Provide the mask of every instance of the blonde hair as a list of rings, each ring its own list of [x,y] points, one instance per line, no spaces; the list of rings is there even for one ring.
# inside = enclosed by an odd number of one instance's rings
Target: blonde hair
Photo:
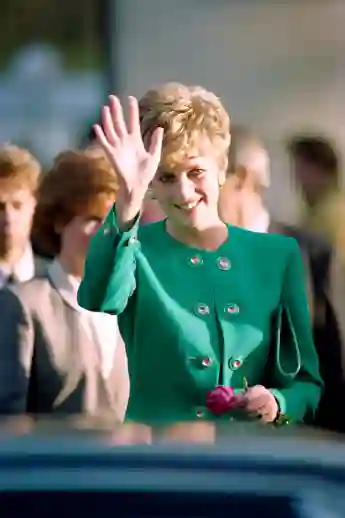
[[[147,142],[155,128],[160,127],[164,128],[164,135],[161,164],[165,167],[172,168],[183,161],[191,150],[199,149],[206,144],[211,144],[213,154],[222,173],[227,169],[228,149],[230,141],[230,119],[219,98],[212,93],[199,86],[187,86],[177,83],[168,83],[148,91],[139,102],[140,122],[143,139]]]
[[[2,188],[15,189],[26,189],[30,190],[32,194],[36,194],[38,188],[42,170],[41,166],[37,159],[26,149],[12,144],[4,144],[0,146],[0,180],[2,184]]]
[[[241,167],[255,174],[257,184],[263,187],[268,187],[270,183],[270,173],[268,153],[262,140],[244,126],[236,125],[232,127],[231,140],[231,145],[229,149],[228,164],[228,176],[236,174]]]
[[[45,252],[50,255],[56,255],[60,250],[60,235],[56,230],[56,225],[67,226],[76,216],[87,215],[93,211],[97,214],[102,213],[105,203],[111,199],[115,200],[118,185],[115,174],[103,151],[96,146],[83,151],[67,150],[57,155],[51,168],[43,178],[38,195],[38,201],[33,223],[33,234]]]

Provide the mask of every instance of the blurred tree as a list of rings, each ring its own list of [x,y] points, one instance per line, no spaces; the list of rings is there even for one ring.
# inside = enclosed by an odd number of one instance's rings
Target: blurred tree
[[[101,38],[100,29],[102,25],[101,16],[103,1],[89,0],[1,0],[0,13],[1,24],[0,39],[0,67],[4,67],[18,49],[32,42],[47,42],[57,46],[64,56],[66,66],[79,67],[93,67],[99,65],[102,59]]]

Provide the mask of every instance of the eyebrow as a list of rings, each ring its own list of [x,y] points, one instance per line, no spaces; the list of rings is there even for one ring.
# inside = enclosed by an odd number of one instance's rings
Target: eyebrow
[[[176,175],[176,172],[170,170],[166,170],[163,168],[158,168],[157,173],[160,174],[167,174]]]

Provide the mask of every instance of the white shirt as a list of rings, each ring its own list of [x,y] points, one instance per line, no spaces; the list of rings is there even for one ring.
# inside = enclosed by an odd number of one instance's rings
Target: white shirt
[[[255,220],[248,226],[246,228],[254,232],[267,233],[269,228],[270,222],[270,216],[268,212],[264,208],[260,213],[256,215]]]
[[[15,275],[17,282],[24,282],[29,280],[33,278],[35,274],[35,268],[34,257],[32,249],[30,244],[29,244],[20,260],[17,263],[11,270],[7,264],[0,264],[0,289],[5,287],[8,282],[8,277],[11,275]]]
[[[77,294],[80,283],[79,279],[66,273],[58,261],[54,260],[48,267],[48,273],[54,285],[62,297],[80,313],[81,324],[88,335],[91,342],[95,343],[99,352],[102,372],[105,378],[108,377],[113,366],[113,360],[116,347],[120,340],[122,340],[119,332],[117,318],[116,316],[103,313],[91,312],[80,307],[77,302]]]

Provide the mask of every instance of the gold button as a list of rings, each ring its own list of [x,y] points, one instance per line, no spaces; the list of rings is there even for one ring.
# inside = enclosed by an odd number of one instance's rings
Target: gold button
[[[213,362],[213,360],[212,359],[207,357],[208,358],[203,358],[201,364],[205,368],[210,366]]]
[[[229,360],[228,365],[229,363],[229,368],[232,370],[236,370],[241,367],[243,363],[243,359],[241,358],[233,358],[232,356]]]
[[[217,261],[218,268],[225,271],[230,269],[231,268],[231,264],[230,260],[226,257],[219,257]]]
[[[210,313],[210,309],[208,305],[203,303],[199,303],[196,308],[196,312],[200,315],[205,316],[209,314]]]
[[[201,266],[203,264],[203,260],[201,256],[199,255],[195,255],[189,258],[189,264],[192,266]]]
[[[225,309],[226,312],[230,314],[238,314],[240,311],[240,309],[238,305],[233,303],[232,304],[228,304]]]

